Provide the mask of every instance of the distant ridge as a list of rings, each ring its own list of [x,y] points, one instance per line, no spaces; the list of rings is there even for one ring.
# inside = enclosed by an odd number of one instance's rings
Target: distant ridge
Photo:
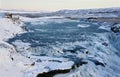
[[[31,11],[33,10],[24,10],[20,9],[22,10],[12,9],[0,9],[0,11],[4,11],[13,12],[28,12],[26,13],[31,12],[38,12],[42,13],[51,12],[56,12],[69,11],[79,11],[77,10],[82,11],[87,11],[85,10],[89,11],[87,10],[92,11],[96,11],[109,10],[109,11],[112,10],[120,10],[120,7],[111,7],[107,8],[98,8],[84,9],[64,9],[53,11],[39,10],[34,11],[36,10]]]

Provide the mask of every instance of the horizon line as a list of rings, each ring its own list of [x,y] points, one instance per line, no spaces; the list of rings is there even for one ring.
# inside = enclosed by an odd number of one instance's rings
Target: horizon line
[[[36,12],[40,12],[38,11],[45,12],[53,12],[63,10],[90,10],[94,9],[92,10],[97,9],[105,9],[116,8],[120,8],[120,7],[103,7],[97,8],[99,7],[95,8],[79,8],[73,9],[69,9],[65,8],[67,9],[63,9],[51,10],[35,10],[23,9],[10,9],[4,8],[0,8],[0,10],[8,11],[12,11],[10,10],[15,11],[23,11]]]

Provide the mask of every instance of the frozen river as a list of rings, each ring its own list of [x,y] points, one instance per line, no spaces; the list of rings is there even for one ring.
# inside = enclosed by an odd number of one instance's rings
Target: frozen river
[[[18,35],[17,35],[13,38],[12,38],[8,41],[15,46],[17,51],[26,56],[31,57],[31,56],[38,57],[60,58],[64,58],[68,59],[73,62],[74,62],[74,68],[70,69],[73,71],[65,74],[68,76],[60,75],[60,77],[73,77],[71,76],[78,77],[118,77],[120,76],[119,72],[120,70],[119,66],[118,68],[116,67],[120,65],[120,63],[116,61],[120,58],[120,52],[119,54],[120,49],[119,46],[120,40],[118,39],[120,36],[118,35],[113,34],[106,25],[112,25],[108,23],[92,22],[80,19],[78,20],[73,20],[62,18],[41,18],[34,21],[32,21],[26,22],[25,26],[24,26],[27,31],[28,32]],[[37,60],[37,64],[38,63],[42,61],[42,59]],[[93,75],[93,73],[91,74],[90,70],[95,71]],[[78,74],[78,71],[80,71],[82,72]],[[104,69],[103,74],[101,71]],[[44,77],[48,77],[50,76],[46,76]],[[112,71],[113,69],[114,71],[114,72]],[[113,74],[110,73],[113,72]],[[38,76],[41,77],[43,76]]]

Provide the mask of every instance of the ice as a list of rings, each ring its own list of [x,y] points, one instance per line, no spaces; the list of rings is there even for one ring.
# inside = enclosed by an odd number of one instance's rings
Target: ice
[[[56,70],[60,70],[71,69],[74,63],[74,62],[68,60],[63,58],[55,58],[47,57],[43,57],[43,60],[42,58],[38,58],[41,59],[41,62],[38,62],[34,65],[36,66],[34,66],[29,69],[25,71],[27,72],[25,72],[23,77],[35,77],[36,75],[51,71]],[[38,68],[39,67],[41,68]]]
[[[16,40],[16,41],[12,43],[16,46],[18,47],[15,47],[19,50],[23,49],[27,50],[30,46],[30,44],[29,43],[25,43],[20,40]]]
[[[85,24],[78,24],[77,27],[86,28],[90,26],[91,25]]]
[[[112,24],[105,22],[103,22],[101,26],[100,25],[99,29],[103,29],[109,31],[110,31],[111,26]]]

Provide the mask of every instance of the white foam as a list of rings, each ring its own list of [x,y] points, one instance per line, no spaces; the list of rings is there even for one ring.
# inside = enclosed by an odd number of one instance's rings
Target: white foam
[[[88,24],[78,24],[77,27],[84,28],[90,27],[90,25]]]

